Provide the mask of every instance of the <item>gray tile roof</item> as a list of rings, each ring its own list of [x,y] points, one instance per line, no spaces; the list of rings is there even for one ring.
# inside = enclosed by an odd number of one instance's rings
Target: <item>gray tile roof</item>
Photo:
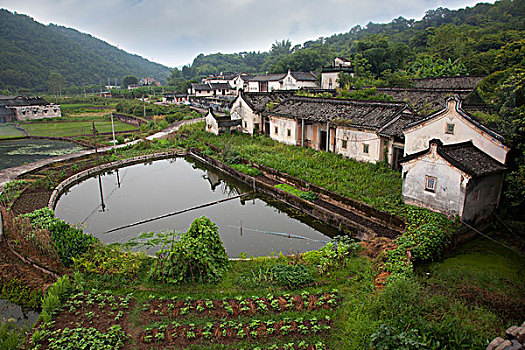
[[[391,122],[403,113],[410,115],[414,114],[412,110],[403,102],[385,102],[319,98],[299,97],[291,97],[278,105],[272,110],[264,113],[270,116],[279,116],[296,119],[303,119],[311,121],[322,122],[333,121],[337,123],[341,122],[345,125],[370,129],[377,131]]]
[[[242,92],[238,98],[242,98],[250,107],[254,111],[261,113],[266,109],[266,105],[270,102],[282,102],[289,97],[293,96],[294,92],[290,91],[281,91],[279,92]]]
[[[301,81],[316,81],[316,76],[314,73],[310,72],[290,72],[290,73],[294,79]]]
[[[429,148],[420,152],[408,156],[403,159],[402,163],[418,158],[430,152],[432,144],[437,144],[437,153],[455,167],[474,177],[486,176],[503,172],[507,169],[505,166],[478,148],[470,141],[460,143],[444,145],[439,139],[434,139],[429,142]]]
[[[272,74],[258,75],[242,77],[246,81],[278,81],[284,79],[284,77],[288,74],[286,73],[280,73],[276,74]]]
[[[40,97],[32,97],[14,96],[10,96],[0,95],[0,105],[16,107],[19,106],[26,106],[43,105],[47,105],[48,103],[46,100]]]
[[[475,88],[484,77],[474,76],[450,76],[446,77],[438,77],[418,79],[413,80],[416,88],[429,88],[452,89],[467,89],[471,90]]]

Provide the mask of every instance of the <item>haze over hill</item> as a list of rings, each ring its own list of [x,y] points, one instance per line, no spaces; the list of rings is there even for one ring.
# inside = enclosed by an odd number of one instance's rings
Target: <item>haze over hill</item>
[[[125,75],[131,74],[139,77],[151,77],[164,81],[169,73],[169,68],[157,63],[151,62],[137,55],[130,54],[101,40],[73,29],[51,24],[46,26],[25,15],[15,14],[0,8],[0,90],[8,88],[10,92],[22,88],[38,92],[47,91],[50,73],[57,72],[65,78],[65,86],[79,86],[97,84],[107,84],[109,77],[113,85],[116,77],[119,83]]]

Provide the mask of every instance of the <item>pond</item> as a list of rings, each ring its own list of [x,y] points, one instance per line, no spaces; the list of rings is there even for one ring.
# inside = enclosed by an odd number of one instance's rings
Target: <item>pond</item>
[[[56,156],[68,154],[77,152],[83,149],[83,148],[71,142],[54,140],[36,139],[17,139],[15,140],[0,140],[0,170],[25,164],[45,159]]]
[[[175,158],[148,163],[128,166],[112,172],[90,178],[73,187],[58,200],[55,210],[56,216],[68,222],[82,227],[84,231],[92,234],[106,243],[125,242],[143,232],[157,232],[173,230],[180,232],[186,232],[193,219],[204,215],[217,224],[221,238],[230,257],[237,257],[242,253],[246,253],[250,256],[261,256],[281,252],[285,254],[318,249],[336,233],[333,229],[298,212],[280,202],[267,197],[247,198],[236,198],[209,206],[107,233],[107,231],[147,219],[199,206],[208,203],[237,196],[252,190],[237,182],[184,158]]]

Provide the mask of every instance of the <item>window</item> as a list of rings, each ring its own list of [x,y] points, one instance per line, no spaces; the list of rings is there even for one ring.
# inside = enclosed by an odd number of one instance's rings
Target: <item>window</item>
[[[258,132],[259,128],[259,123],[254,123],[254,130],[257,130]]]
[[[426,191],[435,192],[436,184],[437,180],[435,177],[427,176],[426,175],[425,184],[425,189]]]
[[[451,124],[447,123],[446,126],[446,134],[449,134],[454,135],[455,124]]]
[[[342,149],[347,149],[347,140],[342,140],[342,144],[341,145]]]
[[[369,144],[363,144],[363,153],[368,154],[369,152]]]
[[[278,128],[276,125],[274,128],[274,133],[277,134],[278,134]]]
[[[248,122],[244,121],[244,128],[247,128],[247,123]]]
[[[287,136],[290,137],[291,135],[291,129],[287,129]]]

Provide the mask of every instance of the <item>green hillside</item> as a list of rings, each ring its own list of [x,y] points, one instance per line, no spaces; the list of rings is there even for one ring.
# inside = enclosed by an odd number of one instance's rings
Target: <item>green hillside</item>
[[[169,73],[169,68],[159,64],[151,62],[139,56],[130,54],[90,35],[68,28],[51,24],[46,26],[25,15],[15,14],[0,8],[0,91],[6,89],[13,93],[21,88],[36,92],[49,91],[50,73],[55,72],[60,74],[65,78],[64,87],[79,86],[106,83],[108,78],[117,78],[120,82],[124,76],[130,74],[139,77],[153,77],[164,81]]]
[[[494,60],[504,45],[522,40],[525,36],[525,0],[502,0],[493,4],[481,3],[475,6],[457,10],[442,8],[428,10],[423,18],[418,21],[401,17],[394,19],[389,23],[369,23],[365,26],[354,26],[349,32],[309,41],[294,46],[287,40],[274,43],[270,52],[244,52],[232,54],[220,54],[198,55],[190,66],[174,70],[171,79],[174,86],[182,78],[189,79],[211,74],[230,71],[239,72],[284,72],[289,69],[303,71],[317,70],[323,65],[327,65],[336,56],[342,56],[353,60],[356,67],[377,77],[383,75],[386,69],[392,72],[408,69],[421,58],[431,57],[435,60],[458,61],[463,68],[461,74],[480,75],[487,75],[499,69],[494,66]]]

